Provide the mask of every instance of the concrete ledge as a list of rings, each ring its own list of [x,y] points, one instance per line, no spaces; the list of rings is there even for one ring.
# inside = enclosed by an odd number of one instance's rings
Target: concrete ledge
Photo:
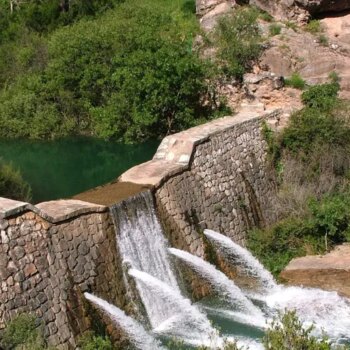
[[[231,129],[238,125],[255,121],[258,119],[265,120],[277,117],[282,112],[279,110],[266,111],[262,116],[257,113],[251,113],[243,112],[231,117],[226,117],[214,120],[205,124],[194,127],[185,131],[168,136],[164,138],[152,160],[134,167],[122,174],[119,179],[122,182],[130,182],[142,185],[150,185],[157,188],[169,177],[188,169],[190,166],[191,159],[197,145],[205,142],[217,134]]]

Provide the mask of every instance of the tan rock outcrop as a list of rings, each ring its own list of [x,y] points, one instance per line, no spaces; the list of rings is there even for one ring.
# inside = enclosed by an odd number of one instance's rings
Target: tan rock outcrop
[[[345,296],[350,297],[350,244],[346,244],[339,246],[331,252],[322,256],[309,256],[293,259],[289,264],[282,272],[280,276],[285,282],[291,285],[301,285],[307,287],[314,287],[332,291],[336,291],[340,294]]]

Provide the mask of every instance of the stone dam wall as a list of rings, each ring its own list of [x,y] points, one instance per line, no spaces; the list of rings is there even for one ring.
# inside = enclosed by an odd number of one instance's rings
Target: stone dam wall
[[[276,196],[275,173],[268,160],[267,145],[262,132],[262,121],[272,122],[278,115],[279,110],[259,116],[255,114],[239,114],[234,117],[220,119],[165,138],[151,161],[132,168],[121,176],[119,180],[153,186],[158,213],[164,229],[172,246],[189,251],[201,257],[205,256],[205,241],[201,233],[203,229],[208,228],[225,234],[243,246],[247,230],[256,227],[262,227],[276,220],[274,208]]]
[[[6,323],[18,314],[26,312],[34,313],[44,324],[45,335],[50,345],[63,349],[76,349],[76,337],[92,327],[82,293],[89,290],[121,307],[125,306],[125,291],[122,279],[121,263],[116,248],[114,227],[106,207],[75,201],[58,201],[39,204],[36,208],[24,203],[6,200],[7,211],[0,211],[0,330],[4,328]]]
[[[6,323],[22,312],[34,312],[43,323],[48,343],[60,349],[76,349],[76,338],[94,325],[89,312],[89,306],[81,294],[91,292],[124,309],[128,308],[121,261],[115,239],[116,232],[107,206],[98,198],[104,198],[103,192],[111,193],[109,184],[94,191],[93,203],[79,200],[61,200],[42,203],[36,205],[0,198],[0,334]],[[191,252],[199,256],[205,256],[206,246],[202,231],[205,227],[219,231],[243,244],[247,230],[256,226],[263,226],[274,221],[274,200],[276,191],[274,175],[267,158],[267,145],[262,134],[262,122],[275,120],[279,112],[275,111],[261,116],[254,114],[242,114],[217,120],[165,138],[152,160],[131,169],[120,177],[119,182],[136,184],[142,189],[151,187],[160,220],[171,245]]]

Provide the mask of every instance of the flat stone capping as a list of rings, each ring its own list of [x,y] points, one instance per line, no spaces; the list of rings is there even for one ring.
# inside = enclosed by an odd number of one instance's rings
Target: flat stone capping
[[[84,192],[74,196],[73,199],[76,199],[84,201],[98,204],[108,206],[115,204],[149,188],[149,186],[145,185],[140,185],[132,183],[124,182],[112,182],[105,185],[100,186]]]
[[[16,215],[29,210],[33,210],[33,206],[32,205],[28,203],[0,197],[0,219],[4,219],[11,216]]]
[[[59,200],[55,201],[52,201],[40,203],[36,206],[39,210],[42,217],[51,223],[55,223],[67,220],[74,217],[84,214],[93,213],[98,213],[107,211],[107,207],[101,205],[84,202],[80,200]]]
[[[187,130],[165,137],[159,147],[155,155],[151,161],[142,164],[134,167],[123,173],[119,179],[122,182],[130,182],[142,185],[150,185],[158,188],[167,178],[183,171],[189,168],[192,155],[197,145],[204,142],[214,135],[232,128],[239,124],[241,124],[259,119],[265,119],[274,118],[282,112],[278,110],[267,111],[262,115],[255,112],[245,112],[239,113],[234,116],[217,119],[202,125],[197,126]]]
[[[29,211],[31,211],[37,214],[44,219],[51,223],[56,223],[67,220],[71,218],[79,216],[83,214],[104,212],[108,210],[106,206],[84,202],[80,200],[59,200],[40,203],[35,206],[31,204],[0,197],[0,220],[1,220]]]

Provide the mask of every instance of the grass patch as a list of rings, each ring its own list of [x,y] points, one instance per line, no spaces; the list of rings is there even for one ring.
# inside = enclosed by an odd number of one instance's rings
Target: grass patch
[[[318,42],[323,46],[328,46],[329,44],[329,39],[323,34],[322,34],[318,36]]]
[[[305,89],[306,85],[306,84],[305,80],[301,77],[299,73],[293,73],[291,77],[286,79],[285,80],[285,84],[286,86],[302,90]]]
[[[275,36],[280,34],[282,29],[282,26],[276,23],[274,23],[269,26],[269,32],[270,36]]]
[[[318,20],[314,19],[310,21],[309,21],[307,25],[305,26],[305,30],[310,33],[315,34],[320,33],[322,30],[321,22]]]

